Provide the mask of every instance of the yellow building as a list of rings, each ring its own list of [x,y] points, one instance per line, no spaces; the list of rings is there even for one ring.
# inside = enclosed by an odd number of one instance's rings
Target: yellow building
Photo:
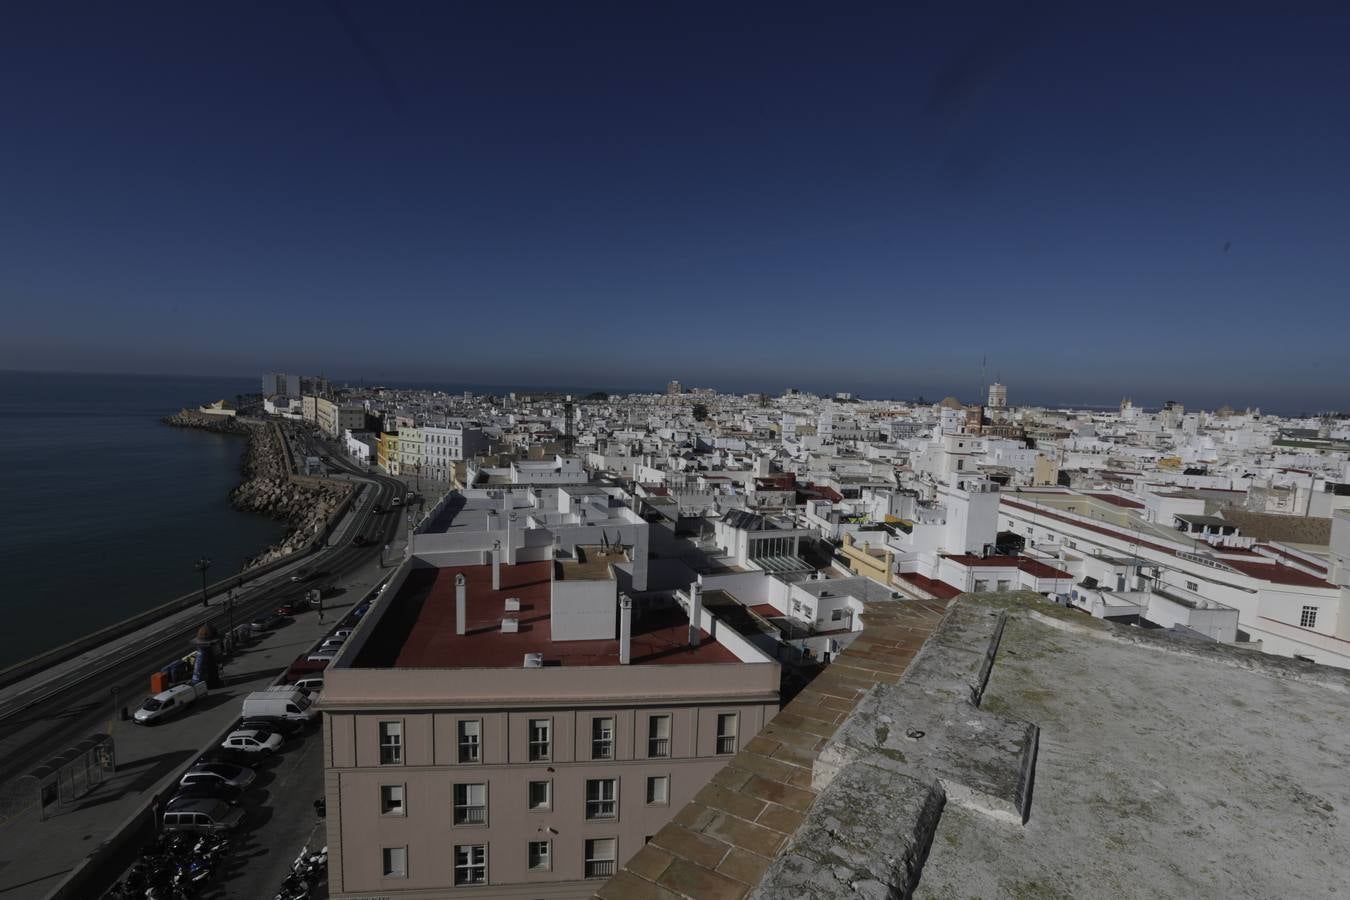
[[[377,465],[390,475],[400,475],[399,452],[399,440],[397,432],[381,432],[377,447]]]
[[[869,542],[858,543],[852,533],[845,533],[841,553],[849,562],[849,568],[856,574],[869,577],[888,586],[892,584],[892,572],[894,560],[894,553],[882,543],[881,547],[872,547]],[[878,535],[884,538],[884,532]]]

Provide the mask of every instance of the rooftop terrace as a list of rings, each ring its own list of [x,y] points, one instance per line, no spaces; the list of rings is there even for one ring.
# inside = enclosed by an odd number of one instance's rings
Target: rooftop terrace
[[[499,591],[492,588],[492,565],[478,565],[412,569],[387,611],[353,662],[352,668],[520,668],[526,653],[542,653],[545,666],[618,666],[619,640],[553,641],[551,621],[551,562],[541,561],[502,567]],[[635,612],[631,645],[631,665],[738,662],[734,654],[704,633],[698,648],[688,647],[688,619],[679,608],[657,610],[645,608]],[[466,576],[466,634],[456,634],[456,575]],[[513,633],[500,630],[504,615],[516,616],[519,630]],[[504,613],[506,599],[519,599],[519,613]]]
[[[967,595],[950,605],[937,628],[932,606],[905,601],[868,603],[865,632],[773,720],[596,895],[607,900],[650,897],[720,900],[795,898],[1196,897],[1249,898],[1340,895],[1350,870],[1341,848],[1350,840],[1350,791],[1343,778],[1350,756],[1342,737],[1350,728],[1350,672],[1132,629],[1090,619],[1020,593]]]

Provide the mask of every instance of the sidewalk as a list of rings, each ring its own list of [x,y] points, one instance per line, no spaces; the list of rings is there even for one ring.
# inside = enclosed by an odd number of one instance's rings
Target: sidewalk
[[[44,896],[133,813],[142,808],[155,793],[164,793],[185,765],[239,714],[242,695],[268,686],[295,657],[312,647],[349,607],[360,601],[389,572],[373,560],[341,583],[346,589],[341,602],[325,606],[325,622],[320,625],[314,612],[303,613],[277,631],[266,634],[252,647],[242,650],[223,671],[226,687],[213,692],[185,717],[151,729],[116,720],[108,723],[116,744],[117,771],[113,778],[63,811],[42,822],[35,810],[0,826],[0,900],[35,900]],[[306,742],[318,742],[312,734]],[[127,699],[138,704],[141,697]]]

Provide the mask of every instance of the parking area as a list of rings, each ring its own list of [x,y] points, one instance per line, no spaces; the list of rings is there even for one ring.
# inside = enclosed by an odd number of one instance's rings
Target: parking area
[[[242,799],[248,815],[219,871],[201,897],[211,900],[252,900],[274,896],[299,851],[312,838],[316,825],[322,823],[311,804],[323,794],[323,765],[321,731],[315,730],[273,758],[270,765],[261,770],[258,780]],[[326,891],[320,890],[309,895],[314,898],[326,897]]]
[[[242,697],[253,691],[264,690],[287,666],[335,628],[338,620],[388,572],[374,563],[346,582],[347,591],[325,604],[325,621],[319,623],[316,611],[302,612],[242,650],[223,670],[224,686],[198,701],[187,715],[149,728],[116,718],[109,707],[109,729],[116,743],[116,770],[111,778],[73,804],[42,820],[35,814],[0,824],[0,895],[8,900],[44,897],[106,839],[134,817],[156,794],[167,800],[181,770],[240,716]],[[286,748],[265,766],[257,797],[243,798],[251,813],[236,848],[245,864],[222,858],[220,871],[209,883],[215,897],[274,897],[282,877],[318,820],[311,804],[322,792],[321,732],[317,730]],[[140,847],[112,862],[129,867]],[[133,709],[149,694],[148,673],[145,693],[128,700]]]

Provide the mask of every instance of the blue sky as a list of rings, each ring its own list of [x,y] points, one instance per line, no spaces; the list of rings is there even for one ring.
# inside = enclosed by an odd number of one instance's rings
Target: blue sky
[[[229,374],[276,368],[375,380],[648,387],[674,378],[735,389],[827,388],[890,396],[976,395],[983,361],[1012,386],[1012,400],[1111,402],[1123,395],[1215,404],[1350,408],[1349,18],[1334,5],[1226,6],[1181,11],[1162,5],[1109,10],[1098,4],[809,4],[380,4],[315,0],[291,4],[23,4],[6,11],[0,38],[0,280],[0,367]]]

